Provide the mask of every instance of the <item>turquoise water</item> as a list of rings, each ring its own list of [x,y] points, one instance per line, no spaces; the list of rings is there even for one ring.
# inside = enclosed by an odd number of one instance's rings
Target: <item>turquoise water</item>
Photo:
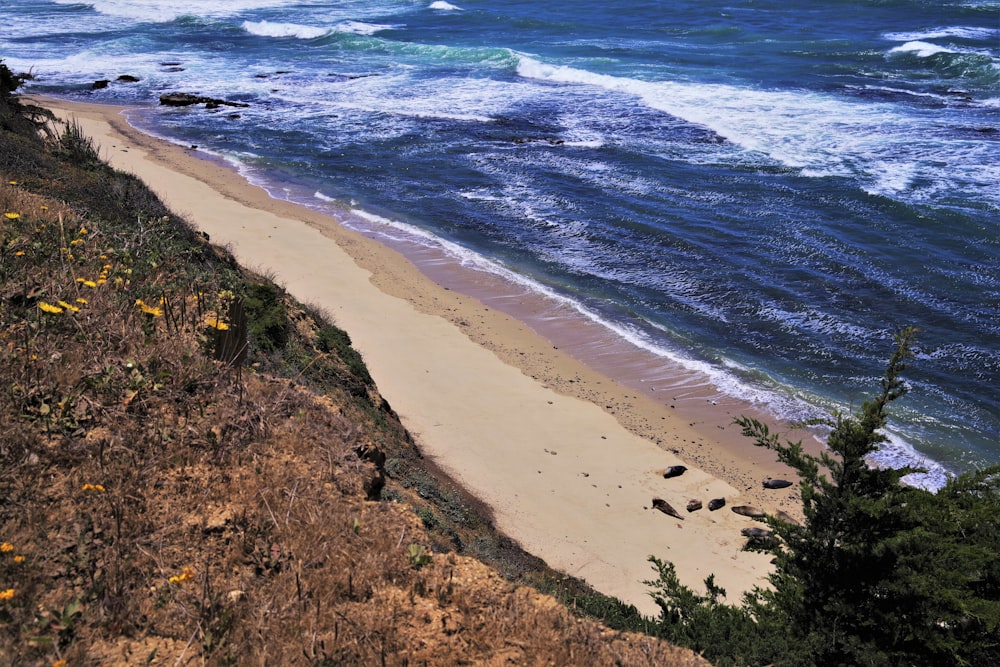
[[[13,70],[34,72],[27,90],[87,101],[150,105],[137,121],[156,134],[223,155],[274,194],[319,207],[333,200],[357,210],[371,222],[445,248],[460,262],[485,262],[535,288],[571,299],[583,315],[663,357],[676,358],[710,377],[721,391],[765,405],[780,417],[801,417],[853,406],[872,393],[892,347],[892,331],[909,324],[920,328],[918,358],[908,373],[912,392],[896,406],[884,463],[923,461],[933,469],[927,485],[940,485],[943,473],[1000,461],[1000,2],[818,1],[801,8],[770,0],[583,3],[238,0],[234,2],[7,0],[0,55]],[[154,105],[160,93],[182,91],[246,102],[247,109],[168,109]],[[112,79],[107,89],[90,90],[95,79]],[[114,81],[126,74],[141,78],[137,84]]]

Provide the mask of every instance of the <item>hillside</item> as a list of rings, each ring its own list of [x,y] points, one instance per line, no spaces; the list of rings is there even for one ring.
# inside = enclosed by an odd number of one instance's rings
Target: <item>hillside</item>
[[[408,664],[707,665],[691,653],[642,635],[616,631],[577,614],[539,588],[617,621],[636,620],[634,611],[553,572],[492,529],[487,511],[424,461],[343,332],[313,308],[296,302],[266,277],[248,272],[168,209],[136,178],[106,166],[78,127],[57,125],[43,109],[21,104],[12,94],[17,83],[3,67],[0,95],[0,210],[0,418],[0,664]]]

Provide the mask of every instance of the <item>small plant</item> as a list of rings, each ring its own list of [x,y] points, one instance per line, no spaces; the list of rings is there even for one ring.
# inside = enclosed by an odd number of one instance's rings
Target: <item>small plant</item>
[[[86,169],[96,167],[102,164],[97,150],[94,146],[92,139],[85,134],[80,124],[75,120],[67,123],[58,141],[60,153],[67,160]]]
[[[432,559],[431,554],[427,552],[426,548],[422,545],[416,544],[414,543],[409,545],[408,559],[411,566],[418,569],[430,563]]]

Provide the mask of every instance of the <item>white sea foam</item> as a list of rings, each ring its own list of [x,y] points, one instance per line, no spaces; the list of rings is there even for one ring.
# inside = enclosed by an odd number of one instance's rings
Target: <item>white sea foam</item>
[[[300,39],[313,39],[324,36],[330,33],[331,29],[327,27],[308,26],[292,23],[261,21],[257,22],[243,21],[242,28],[251,34],[267,37],[292,37]]]
[[[339,22],[333,27],[336,32],[350,33],[367,36],[375,34],[382,31],[395,29],[399,26],[387,24],[374,24],[350,20]]]
[[[994,29],[975,27],[967,27],[958,26],[935,28],[923,31],[905,32],[892,32],[883,34],[883,38],[893,41],[910,42],[945,38],[949,37],[973,40],[982,40],[995,39],[1000,36],[1000,29]]]
[[[517,71],[522,77],[544,81],[597,87],[635,97],[647,106],[709,129],[744,149],[759,164],[762,156],[780,165],[802,170],[802,175],[856,177],[874,195],[932,198],[957,186],[979,193],[992,192],[984,174],[996,159],[990,147],[972,147],[959,139],[949,143],[937,137],[914,143],[914,138],[937,132],[938,121],[915,114],[902,113],[896,105],[850,101],[815,92],[762,90],[721,84],[701,84],[667,80],[651,81],[606,75],[566,66],[549,65],[521,54]],[[905,45],[898,48],[919,52],[924,46]],[[948,170],[941,170],[935,163],[948,164]],[[912,186],[919,181],[919,193]]]
[[[243,29],[252,34],[265,37],[291,37],[308,40],[325,36],[333,32],[356,34],[366,36],[373,35],[381,31],[393,29],[397,26],[385,24],[376,24],[350,20],[344,20],[330,27],[324,27],[289,23],[262,21],[255,22],[245,21],[242,25]]]
[[[430,10],[431,9],[447,11],[461,11],[461,8],[443,0],[436,0],[429,5]]]
[[[889,53],[911,53],[923,58],[929,57],[939,53],[955,53],[956,51],[951,49],[927,42],[921,41],[911,41],[901,45],[890,49]]]
[[[912,473],[903,477],[903,481],[911,486],[922,488],[931,491],[936,491],[940,489],[946,484],[950,474],[942,465],[922,455],[918,452],[898,434],[894,433],[890,428],[882,432],[888,440],[880,444],[878,450],[869,457],[868,461],[871,466],[898,469],[906,467],[923,469],[927,472]]]
[[[635,96],[648,106],[711,129],[728,140],[792,167],[822,169],[828,174],[846,174],[850,171],[840,158],[846,147],[862,138],[858,133],[873,134],[866,126],[892,122],[892,116],[876,105],[856,106],[817,94],[753,90],[718,84],[693,84],[668,81],[647,81],[595,73],[565,66],[547,65],[528,57],[522,57],[517,72],[526,78],[595,86]]]
[[[227,0],[223,2],[207,3],[201,0],[94,0],[82,3],[78,0],[54,0],[58,4],[76,5],[87,4],[101,14],[140,21],[157,22],[168,22],[182,16],[219,16],[232,15],[249,10],[277,7],[294,3],[289,0]]]

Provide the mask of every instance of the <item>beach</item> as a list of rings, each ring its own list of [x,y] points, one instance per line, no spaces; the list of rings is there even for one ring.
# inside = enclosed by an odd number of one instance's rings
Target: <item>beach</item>
[[[128,125],[122,107],[71,103],[49,97],[32,100],[78,123],[110,165],[140,177],[175,211],[218,244],[229,248],[242,265],[270,276],[299,300],[318,307],[350,335],[382,393],[413,436],[422,453],[492,509],[496,527],[553,567],[653,614],[657,611],[642,582],[653,577],[650,554],[674,563],[681,581],[697,590],[711,573],[733,603],[754,586],[763,585],[770,568],[768,555],[744,552],[740,529],[754,522],[729,510],[736,505],[752,505],[767,511],[799,512],[796,489],[764,490],[760,482],[769,477],[796,479],[770,452],[753,447],[731,422],[741,414],[770,419],[706,386],[695,391],[685,379],[683,394],[670,394],[672,368],[653,371],[641,351],[604,342],[584,328],[562,333],[559,346],[530,327],[534,305],[527,296],[512,308],[500,308],[498,286],[483,283],[490,280],[446,265],[424,274],[397,251],[345,227],[328,214],[272,197],[224,163],[200,151],[150,137]],[[681,520],[652,509],[652,499],[660,497],[679,511]],[[684,475],[665,480],[663,470],[676,464],[688,467]],[[606,372],[611,366],[635,370],[615,375],[629,380],[613,381]],[[710,512],[706,506],[714,498],[726,498],[727,507]],[[691,499],[701,500],[705,507],[690,513],[684,508]],[[790,435],[819,446],[802,432]]]

